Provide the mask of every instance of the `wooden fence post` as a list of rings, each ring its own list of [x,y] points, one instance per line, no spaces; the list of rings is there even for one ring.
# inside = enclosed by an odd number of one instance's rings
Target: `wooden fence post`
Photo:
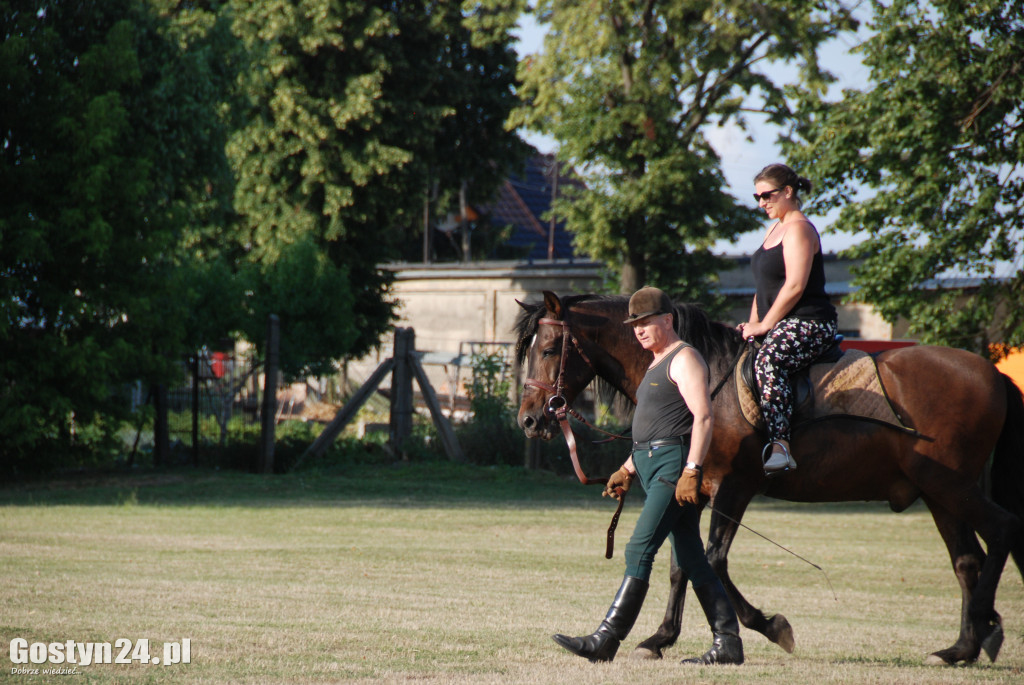
[[[442,413],[439,401],[419,360],[414,356],[409,357],[410,364],[441,440],[446,453],[451,460],[459,462],[466,462],[465,457],[458,442],[452,426]]]
[[[391,392],[390,443],[396,454],[400,454],[405,441],[412,433],[413,398],[412,379],[416,379],[440,436],[447,455],[451,460],[461,462],[465,459],[451,425],[442,412],[437,397],[415,352],[415,334],[412,328],[398,328],[395,332],[394,355],[382,362],[291,468],[296,468],[310,456],[320,457],[351,420],[388,373],[392,374]]]
[[[413,328],[396,328],[394,340],[394,352],[395,366],[393,371],[390,404],[390,443],[396,454],[401,454],[403,459],[407,458],[404,445],[412,434],[413,393],[411,355],[415,348],[415,333]]]
[[[201,381],[199,352],[196,352],[192,358],[192,425],[191,429],[192,441],[192,452],[193,466],[199,467],[199,437],[200,383]]]
[[[264,369],[265,374],[261,414],[261,436],[258,467],[256,472],[267,474],[273,472],[277,400],[276,396],[279,359],[279,317],[272,313],[268,318],[267,330],[266,355]]]

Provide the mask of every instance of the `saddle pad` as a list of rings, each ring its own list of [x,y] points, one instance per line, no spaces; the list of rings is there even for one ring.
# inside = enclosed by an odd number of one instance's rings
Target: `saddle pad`
[[[860,350],[848,350],[835,364],[815,364],[810,367],[809,374],[811,389],[810,400],[795,409],[792,424],[795,428],[805,422],[830,416],[839,415],[862,417],[890,424],[899,428],[906,428],[891,406],[881,383],[873,357]],[[758,400],[737,372],[736,377],[737,392],[743,415],[750,424],[759,430],[765,430],[765,424]],[[738,367],[750,353],[749,348],[741,358]]]

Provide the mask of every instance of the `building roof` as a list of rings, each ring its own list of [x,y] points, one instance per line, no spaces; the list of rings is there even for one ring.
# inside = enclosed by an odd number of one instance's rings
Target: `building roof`
[[[538,154],[529,158],[520,172],[511,174],[502,186],[493,202],[478,207],[495,226],[512,226],[512,232],[508,240],[496,249],[502,254],[492,254],[490,258],[517,257],[529,260],[538,260],[572,258],[587,258],[573,250],[572,235],[565,230],[564,220],[556,221],[554,228],[554,254],[549,256],[549,246],[551,223],[543,217],[550,209],[553,197],[561,194],[560,190],[570,186],[580,186],[579,181],[569,176],[563,167],[558,166],[557,185],[553,176],[555,156]]]

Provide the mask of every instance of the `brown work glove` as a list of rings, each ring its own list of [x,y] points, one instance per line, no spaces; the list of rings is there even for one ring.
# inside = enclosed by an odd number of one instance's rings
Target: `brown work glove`
[[[604,490],[601,495],[611,497],[617,500],[628,491],[634,476],[628,472],[624,465],[620,469],[609,477]]]
[[[675,497],[680,506],[687,504],[697,505],[701,486],[702,474],[701,470],[687,469],[683,469],[676,486]]]

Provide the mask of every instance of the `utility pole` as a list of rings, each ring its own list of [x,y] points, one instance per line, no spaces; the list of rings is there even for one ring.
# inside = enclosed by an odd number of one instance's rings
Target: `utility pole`
[[[554,212],[554,205],[557,198],[558,190],[558,180],[559,172],[557,159],[552,155],[552,166],[549,168],[552,176],[551,187],[551,198],[549,228],[548,245],[548,260],[553,261],[555,257],[555,234],[556,220]]]

